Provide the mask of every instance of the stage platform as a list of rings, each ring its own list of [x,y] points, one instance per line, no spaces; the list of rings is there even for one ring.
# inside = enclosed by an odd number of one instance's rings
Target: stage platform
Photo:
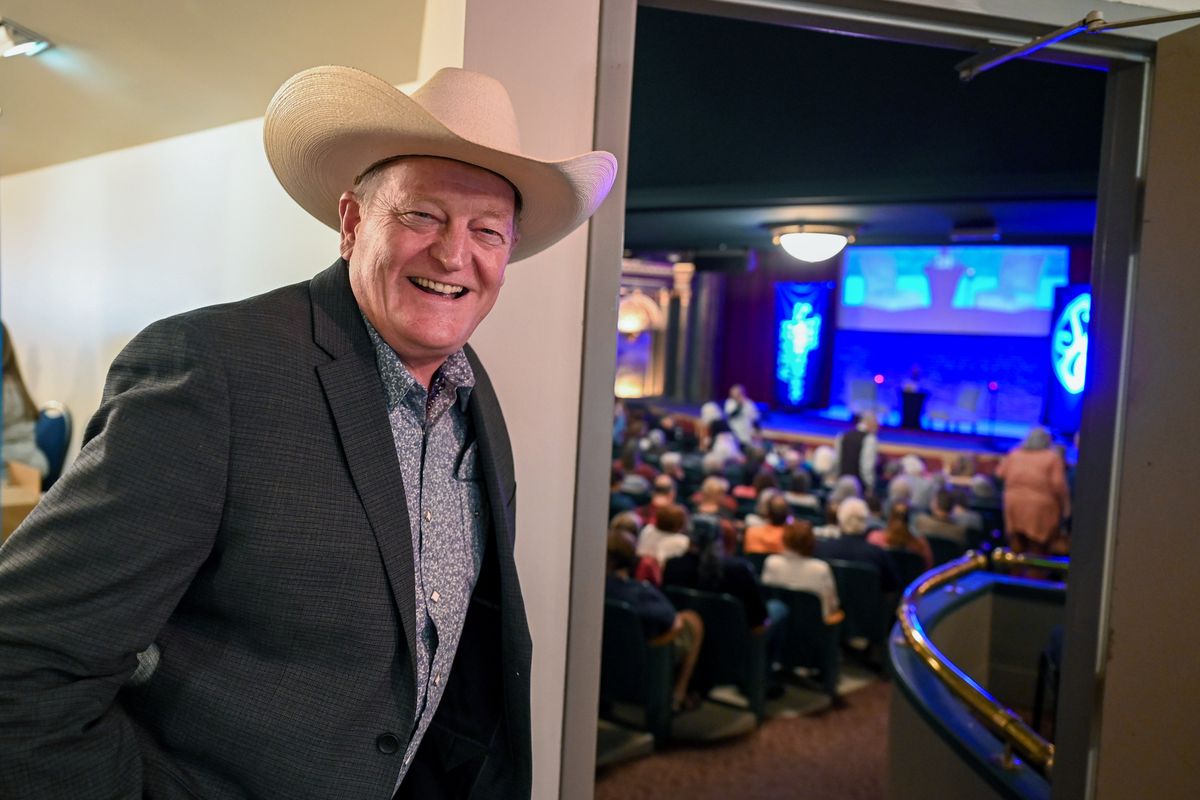
[[[899,458],[911,453],[921,457],[930,469],[941,469],[963,454],[975,458],[977,471],[990,474],[1001,457],[1022,440],[1032,426],[1025,424],[996,422],[994,434],[987,420],[977,425],[974,433],[963,430],[906,429],[891,425],[882,425],[878,435],[881,455],[888,459]],[[791,413],[770,410],[760,404],[762,433],[767,441],[801,443],[808,447],[833,444],[837,435],[849,428],[850,411],[843,406],[800,413]],[[699,422],[699,406],[673,403],[661,400],[638,400],[626,402],[643,406],[660,415],[667,413]]]

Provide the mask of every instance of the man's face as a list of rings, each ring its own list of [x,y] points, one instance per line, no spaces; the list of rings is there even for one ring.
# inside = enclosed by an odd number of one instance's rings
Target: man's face
[[[341,255],[350,262],[349,277],[355,299],[369,321],[418,379],[425,381],[448,356],[463,346],[496,301],[511,251],[516,242],[514,190],[504,179],[486,170],[460,162],[428,157],[413,157],[394,162],[364,181],[363,200],[348,192],[341,197]]]

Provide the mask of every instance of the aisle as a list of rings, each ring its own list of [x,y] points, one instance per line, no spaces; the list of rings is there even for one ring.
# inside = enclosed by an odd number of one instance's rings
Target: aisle
[[[886,795],[887,750],[887,719],[892,683],[879,682],[846,696],[846,707],[812,716],[770,719],[757,731],[735,740],[707,746],[670,747],[651,756],[600,770],[597,776],[595,800],[774,800],[778,798],[820,798],[824,800],[882,800]]]

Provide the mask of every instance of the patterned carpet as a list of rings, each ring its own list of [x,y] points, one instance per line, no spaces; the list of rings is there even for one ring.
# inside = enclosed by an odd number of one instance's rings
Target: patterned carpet
[[[817,798],[821,800],[883,800],[886,796],[887,752],[887,719],[892,685],[887,682],[873,682],[844,695],[845,707],[808,714],[772,713],[760,728],[736,738],[708,744],[668,744],[652,755],[602,768],[597,773],[595,800],[729,800],[773,800],[777,798]]]

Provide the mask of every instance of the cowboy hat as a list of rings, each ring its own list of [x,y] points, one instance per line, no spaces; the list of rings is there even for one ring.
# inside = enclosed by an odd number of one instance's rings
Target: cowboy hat
[[[286,80],[269,103],[264,120],[264,142],[268,159],[281,185],[302,208],[333,229],[340,230],[338,200],[370,167],[398,156],[437,156],[476,165],[504,177],[521,194],[520,237],[509,261],[524,259],[554,244],[593,215],[613,184],[617,167],[614,155],[598,150],[561,161],[544,161],[522,154],[513,107],[504,86],[489,76],[461,69],[443,68],[409,96],[377,77],[346,66],[320,66],[303,71]]]

